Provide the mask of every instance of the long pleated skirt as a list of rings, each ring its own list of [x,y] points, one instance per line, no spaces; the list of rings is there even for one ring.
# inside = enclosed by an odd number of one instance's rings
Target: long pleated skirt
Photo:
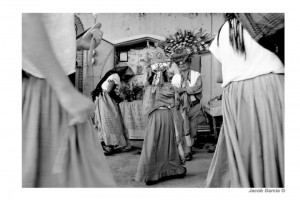
[[[205,187],[284,187],[284,75],[278,74],[267,74],[248,80],[230,83],[223,91],[223,125],[221,129],[215,153],[206,180]]]
[[[22,83],[23,94],[22,95],[22,187],[115,187],[116,185],[101,147],[96,141],[97,137],[93,125],[90,120],[84,123],[72,127],[68,126],[68,114],[60,105],[55,94],[45,80],[31,76],[23,78]]]
[[[127,144],[125,136],[126,133],[124,127],[122,120],[122,117],[119,109],[117,105],[111,98],[107,92],[103,92],[103,95],[98,95],[100,96],[96,99],[95,122],[97,127],[99,139],[103,141],[106,145],[119,146],[126,146]]]
[[[137,172],[135,176],[135,180],[141,182],[152,181],[156,181],[164,177],[183,174],[185,170],[182,165],[176,142],[175,129],[173,120],[172,111],[167,109],[165,110],[156,110],[152,112],[149,116],[147,123],[145,136],[141,155],[138,166]]]

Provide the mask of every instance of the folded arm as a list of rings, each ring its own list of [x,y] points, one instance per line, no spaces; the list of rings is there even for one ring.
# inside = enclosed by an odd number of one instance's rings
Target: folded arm
[[[197,80],[194,86],[190,87],[186,87],[186,91],[188,95],[193,95],[201,93],[203,89],[202,85],[202,81],[201,74],[197,79]]]

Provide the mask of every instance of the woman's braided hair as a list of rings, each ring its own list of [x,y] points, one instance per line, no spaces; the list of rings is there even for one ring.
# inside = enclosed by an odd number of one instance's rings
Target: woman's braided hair
[[[234,13],[228,13],[226,15],[225,13],[226,22],[228,22],[229,26],[229,40],[231,45],[236,52],[241,54],[245,56],[245,60],[246,58],[246,54],[244,40],[243,33],[243,29],[244,29],[242,25],[237,19]],[[219,38],[220,32],[224,24],[220,27],[220,28],[218,32],[217,43],[219,47]]]

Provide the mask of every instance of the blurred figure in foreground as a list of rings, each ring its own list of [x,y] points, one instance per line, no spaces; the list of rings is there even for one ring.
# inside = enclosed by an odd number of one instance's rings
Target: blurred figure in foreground
[[[219,73],[218,81],[222,83],[223,91],[223,100],[222,104],[223,116],[223,124],[220,133],[215,153],[207,176],[205,187],[284,187],[284,80],[283,47],[283,43],[284,14],[261,14],[226,14],[226,21],[219,31],[218,35],[211,44],[210,50],[217,59],[221,62],[222,66],[218,69]],[[280,48],[273,48],[275,46]]]
[[[67,75],[71,74],[75,72],[75,62],[76,50],[89,49],[92,43],[94,48],[100,44],[103,33],[100,29],[101,24],[96,24],[80,39],[76,41],[75,37],[74,22],[74,14],[23,14],[22,17],[22,51],[23,55],[22,66],[22,141],[22,183],[23,187],[114,187],[116,186],[103,153],[101,146],[96,144],[96,135],[90,117],[92,113],[94,106],[92,101],[80,93],[74,88]]]

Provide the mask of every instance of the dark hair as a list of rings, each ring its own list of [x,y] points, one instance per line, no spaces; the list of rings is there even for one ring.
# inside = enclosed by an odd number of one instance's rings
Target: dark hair
[[[217,44],[219,47],[219,36],[222,28],[225,23],[228,22],[229,26],[229,40],[231,45],[236,52],[241,54],[245,56],[245,60],[246,58],[246,54],[244,40],[243,33],[243,29],[244,29],[242,25],[238,20],[235,15],[236,14],[230,13],[226,13],[228,14],[225,14],[226,21],[225,22],[220,28],[218,32],[217,40]]]
[[[116,73],[121,77],[121,75],[125,73],[128,68],[128,66],[126,67],[115,68],[113,69],[108,71],[101,79],[94,90],[91,93],[91,94],[93,101],[94,101],[99,94],[101,94],[101,96],[103,91],[101,85],[106,81],[106,80],[109,76]],[[111,98],[116,99],[114,100],[119,100],[118,94],[117,96],[114,91],[111,91],[110,94]]]
[[[151,85],[152,85],[153,79],[155,75],[155,74],[153,71],[148,79],[148,84]],[[164,82],[168,82],[168,77],[167,70],[165,70],[164,72],[163,70],[163,74],[162,72]]]

